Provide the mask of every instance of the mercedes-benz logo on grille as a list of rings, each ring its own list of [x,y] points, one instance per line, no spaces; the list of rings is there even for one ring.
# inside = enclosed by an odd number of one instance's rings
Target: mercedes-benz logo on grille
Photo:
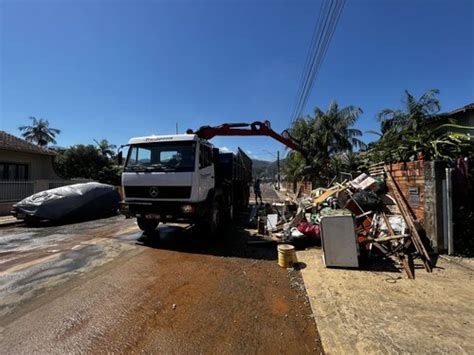
[[[159,190],[158,187],[154,186],[149,189],[149,194],[152,198],[156,198],[159,194]]]

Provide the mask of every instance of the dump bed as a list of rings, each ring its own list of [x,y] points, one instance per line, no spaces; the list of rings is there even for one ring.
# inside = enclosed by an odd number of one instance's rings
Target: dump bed
[[[217,167],[216,166],[218,180],[223,181],[237,181],[241,182],[250,183],[252,179],[252,161],[239,147],[237,154],[231,153],[219,153],[219,159]]]
[[[228,191],[227,195],[235,209],[242,209],[248,206],[250,193],[249,189],[252,179],[252,161],[239,147],[237,154],[231,153],[220,153],[217,166],[216,167],[216,183]]]

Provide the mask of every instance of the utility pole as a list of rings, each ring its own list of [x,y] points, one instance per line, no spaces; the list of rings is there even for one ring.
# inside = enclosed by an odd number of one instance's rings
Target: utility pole
[[[280,183],[281,185],[280,176],[280,154],[278,149],[277,154],[277,176],[278,190],[282,189],[281,188]]]
[[[178,122],[176,122],[176,134],[178,134]]]
[[[277,152],[276,156],[277,160],[277,182],[276,186],[279,191],[281,187],[280,170],[280,153],[278,149]],[[262,151],[264,151],[273,156],[274,158],[275,156],[275,154],[270,151],[266,150],[267,149],[262,149]],[[273,177],[274,179],[274,176]]]

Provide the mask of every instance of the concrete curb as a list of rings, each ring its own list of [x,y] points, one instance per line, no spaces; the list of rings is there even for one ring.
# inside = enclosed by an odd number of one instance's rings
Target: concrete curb
[[[289,192],[278,190],[274,187],[272,185],[272,188],[277,195],[281,201],[284,201],[291,197]]]
[[[21,220],[19,220],[14,217],[13,217],[7,216],[9,217],[0,217],[0,227],[3,227],[15,225],[21,223]]]

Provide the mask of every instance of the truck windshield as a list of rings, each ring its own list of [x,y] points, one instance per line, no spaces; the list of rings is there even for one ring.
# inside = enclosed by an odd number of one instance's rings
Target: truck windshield
[[[194,171],[195,163],[195,142],[170,142],[150,143],[135,145],[131,145],[124,170],[129,172],[132,171],[157,171],[166,172],[170,171],[183,172],[189,172]]]

